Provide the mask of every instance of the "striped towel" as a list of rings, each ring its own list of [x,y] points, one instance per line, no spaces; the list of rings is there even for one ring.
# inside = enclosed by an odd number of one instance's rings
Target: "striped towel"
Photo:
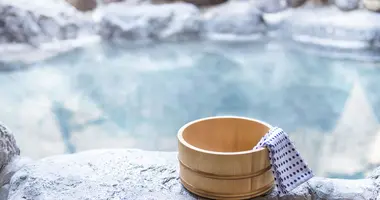
[[[266,147],[269,151],[269,157],[271,164],[275,182],[277,190],[280,196],[287,194],[292,190],[301,184],[307,181],[314,176],[312,170],[308,167],[306,162],[302,159],[300,155],[286,133],[281,129],[277,127],[273,127],[259,142],[254,148],[255,149]]]

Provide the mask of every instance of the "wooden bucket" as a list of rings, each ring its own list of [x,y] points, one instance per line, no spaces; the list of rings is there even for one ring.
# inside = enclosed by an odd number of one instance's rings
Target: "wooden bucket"
[[[230,117],[214,117],[197,120],[184,125],[178,132],[178,137],[179,153],[178,157],[180,165],[180,177],[182,185],[191,192],[203,197],[214,199],[247,199],[259,196],[269,191],[273,187],[274,179],[270,166],[267,149],[263,148],[256,150],[251,150],[267,132],[271,126],[263,122],[251,119],[239,117]]]

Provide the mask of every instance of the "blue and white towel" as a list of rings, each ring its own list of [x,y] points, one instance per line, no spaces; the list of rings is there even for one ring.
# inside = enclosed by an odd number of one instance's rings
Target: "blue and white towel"
[[[271,164],[275,182],[278,191],[280,196],[282,196],[288,193],[295,188],[301,184],[307,181],[314,176],[312,170],[308,167],[306,162],[302,159],[300,155],[286,133],[281,129],[277,127],[273,127],[259,142],[253,149],[257,149],[262,147],[266,147],[269,151],[269,157]]]

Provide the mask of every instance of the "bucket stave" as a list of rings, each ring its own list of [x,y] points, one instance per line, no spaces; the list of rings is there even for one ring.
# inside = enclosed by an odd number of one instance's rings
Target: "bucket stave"
[[[270,163],[268,157],[268,150],[264,148],[257,150],[251,150],[270,128],[270,125],[256,120],[238,117],[214,117],[203,119],[188,123],[179,130],[178,135],[178,143],[179,153],[178,157],[180,165],[180,176],[182,184],[190,191],[200,196],[216,199],[246,199],[258,196],[267,192],[272,188],[274,180],[270,167]]]

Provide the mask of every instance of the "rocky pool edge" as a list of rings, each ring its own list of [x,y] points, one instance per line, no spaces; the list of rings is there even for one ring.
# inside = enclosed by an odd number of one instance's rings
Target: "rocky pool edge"
[[[181,199],[200,199],[190,193],[181,185],[179,178],[177,152],[168,152],[146,151],[135,149],[107,149],[91,150],[78,153],[52,156],[34,161],[21,155],[12,133],[6,129],[1,129],[0,148],[1,161],[0,166],[0,200],[17,200],[21,199],[32,200],[38,199],[42,200],[54,199],[59,200],[68,199],[72,200],[91,199]],[[289,194],[281,198],[275,195],[275,190],[255,199],[285,200],[318,199],[378,199],[380,187],[380,166],[364,179],[350,180],[315,177],[295,189]]]

